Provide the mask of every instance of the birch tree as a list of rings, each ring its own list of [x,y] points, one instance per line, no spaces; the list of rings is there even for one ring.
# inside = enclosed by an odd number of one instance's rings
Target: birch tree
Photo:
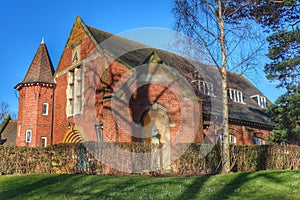
[[[222,124],[223,140],[221,156],[222,156],[222,172],[227,174],[230,170],[230,154],[229,131],[228,100],[227,89],[228,91],[227,80],[227,71],[232,70],[237,71],[242,73],[250,69],[255,69],[257,58],[262,51],[265,43],[257,30],[252,31],[257,24],[255,21],[242,16],[243,10],[247,10],[251,5],[252,1],[244,1],[214,0],[174,0],[173,13],[174,13],[176,22],[175,27],[176,30],[182,32],[193,39],[210,57],[212,62],[211,64],[220,68],[222,83],[222,113],[223,111]],[[198,59],[201,63],[201,58]]]

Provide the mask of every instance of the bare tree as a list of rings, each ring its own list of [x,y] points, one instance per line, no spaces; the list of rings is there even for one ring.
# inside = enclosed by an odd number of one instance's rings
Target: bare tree
[[[201,47],[199,55],[202,56],[204,51],[210,56],[211,64],[220,68],[220,70],[222,81],[222,110],[223,114],[222,123],[223,140],[222,151],[222,172],[227,174],[230,170],[230,161],[229,126],[227,84],[227,70],[234,70],[242,73],[247,70],[256,68],[253,67],[257,64],[254,58],[260,55],[260,53],[264,46],[265,42],[262,42],[264,38],[258,35],[259,31],[252,31],[256,24],[255,22],[244,18],[236,18],[236,14],[247,8],[251,3],[251,1],[246,1],[240,2],[224,0],[175,0],[173,10],[176,20],[175,29],[186,34],[194,40],[200,46],[190,48],[194,51]],[[201,61],[201,57],[197,60]]]
[[[9,108],[9,104],[3,101],[1,102],[0,103],[0,123],[4,120],[7,114],[9,114],[11,119],[15,120],[16,118],[17,120],[17,114],[15,112],[11,112]]]
[[[7,114],[9,113],[9,106],[6,102],[2,101],[0,104],[0,122],[2,122]]]

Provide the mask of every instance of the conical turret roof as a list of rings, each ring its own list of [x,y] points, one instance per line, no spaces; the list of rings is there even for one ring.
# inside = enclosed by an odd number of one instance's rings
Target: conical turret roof
[[[45,83],[54,84],[54,76],[53,78],[54,72],[54,68],[48,51],[46,45],[43,39],[35,55],[27,72],[22,82],[18,84],[15,88],[16,89],[20,89],[24,84],[31,83],[29,84]]]
[[[27,73],[22,83],[42,82],[43,83],[54,83],[54,77],[53,79],[54,69],[45,43],[42,41],[35,55]]]

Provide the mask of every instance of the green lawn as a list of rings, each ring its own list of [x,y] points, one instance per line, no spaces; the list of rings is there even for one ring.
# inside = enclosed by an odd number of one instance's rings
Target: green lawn
[[[220,175],[196,177],[127,177],[105,176],[83,175],[10,175],[0,176],[0,199],[37,199],[41,200],[48,199],[126,199],[134,200],[143,199],[206,199],[268,199],[293,200],[300,199],[300,171],[263,171],[252,173],[234,173],[226,175]]]

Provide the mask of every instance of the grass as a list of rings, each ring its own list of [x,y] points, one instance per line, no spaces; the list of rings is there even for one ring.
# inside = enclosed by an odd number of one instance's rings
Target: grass
[[[300,199],[300,171],[262,171],[251,173],[235,173],[224,175],[219,175],[196,177],[128,177],[105,176],[83,175],[65,175],[67,174],[57,175],[42,174],[34,175],[8,175],[0,176],[0,199],[78,199],[82,200],[93,199],[128,199],[132,200],[147,199],[210,199],[279,199],[281,200]]]

